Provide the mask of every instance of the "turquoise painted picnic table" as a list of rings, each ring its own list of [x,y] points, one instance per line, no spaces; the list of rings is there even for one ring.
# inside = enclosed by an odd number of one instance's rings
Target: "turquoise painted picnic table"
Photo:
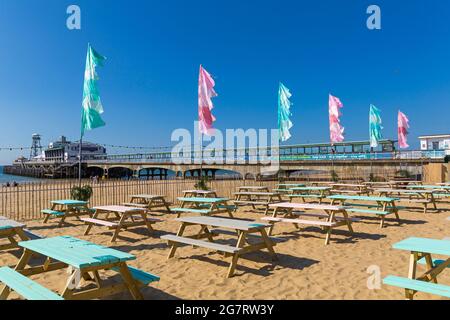
[[[55,200],[51,201],[51,209],[46,209],[41,211],[45,215],[43,223],[47,223],[51,217],[60,219],[58,226],[62,226],[65,222],[66,218],[72,217],[76,217],[78,220],[80,216],[87,215],[91,215],[94,213],[88,207],[88,201],[82,201],[67,199],[65,200]]]
[[[24,229],[26,227],[25,224],[14,221],[9,219],[5,217],[0,216],[0,239],[8,239],[9,243],[0,245],[0,251],[12,249],[18,247],[18,244],[15,238],[18,237],[21,241],[30,240],[26,233]]]
[[[212,215],[225,213],[232,217],[233,217],[232,211],[234,210],[234,207],[228,205],[229,198],[218,198],[196,197],[181,197],[177,200],[181,202],[181,208],[172,208],[171,212],[175,213],[180,217],[181,213],[198,213],[202,215]]]
[[[96,299],[117,294],[122,292],[129,291],[134,299],[142,299],[143,297],[139,287],[143,284],[138,281],[133,273],[136,273],[136,269],[128,267],[127,262],[137,258],[133,255],[86,241],[71,237],[62,236],[51,238],[21,242],[20,241],[19,246],[24,248],[24,252],[15,269],[19,273],[27,277],[57,270],[68,268],[69,279],[65,283],[61,296],[65,299],[74,299],[79,300]],[[111,285],[105,285],[104,280],[100,276],[99,272],[112,270],[121,275],[122,282]],[[29,266],[29,262],[32,256],[45,256],[45,262],[41,265],[37,265]],[[92,290],[92,287],[83,288],[80,285],[82,279],[86,282],[95,284],[96,288]],[[5,293],[8,289],[4,288],[0,296],[4,297]]]
[[[400,200],[399,198],[389,197],[363,196],[341,195],[334,195],[327,198],[331,200],[331,204],[335,204],[337,202],[345,206],[351,206],[351,208],[347,209],[347,212],[359,213],[374,214],[380,217],[381,221],[380,223],[380,227],[383,228],[385,224],[385,217],[390,214],[394,214],[399,224],[400,222],[399,210],[395,203]],[[348,203],[348,201],[357,201],[358,203]],[[360,203],[361,202],[368,202],[373,204]]]
[[[450,240],[439,240],[433,239],[412,237],[404,240],[393,245],[394,249],[406,251],[410,252],[410,258],[408,279],[404,278],[390,276],[385,279],[385,284],[401,287],[405,289],[405,294],[407,299],[413,299],[415,294],[419,291],[450,297],[450,287],[445,285],[438,285],[438,276],[450,266]],[[423,264],[427,270],[423,274],[417,275],[417,268],[418,264]],[[441,260],[433,259],[433,255],[446,256],[447,260]]]

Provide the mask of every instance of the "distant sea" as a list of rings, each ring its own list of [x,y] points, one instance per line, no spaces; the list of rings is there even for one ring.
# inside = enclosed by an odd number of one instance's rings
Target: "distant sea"
[[[3,174],[3,166],[0,166],[0,185],[2,185],[8,182],[13,183],[14,181],[18,183],[28,182],[39,181],[39,179],[32,178],[12,175]]]

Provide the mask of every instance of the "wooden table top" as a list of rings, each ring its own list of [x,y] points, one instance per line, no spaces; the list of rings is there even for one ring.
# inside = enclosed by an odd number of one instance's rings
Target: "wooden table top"
[[[247,231],[255,229],[267,228],[271,226],[270,224],[261,223],[256,221],[252,221],[244,220],[223,218],[203,216],[197,217],[182,217],[175,220],[184,223],[196,224],[205,226],[209,226],[228,229],[237,230]]]
[[[164,198],[164,196],[158,195],[153,195],[142,194],[138,195],[132,195],[129,197],[133,198],[148,199],[152,200],[153,199],[157,199]]]
[[[89,203],[85,201],[81,201],[68,199],[66,200],[55,200],[50,202],[53,204],[63,205],[70,206],[74,206],[78,205],[83,206],[81,205],[86,205]]]
[[[2,216],[0,216],[0,230],[12,229],[17,228],[24,228],[25,226],[25,224],[14,221]]]
[[[143,209],[139,208],[124,206],[114,205],[112,206],[102,206],[94,207],[93,209],[102,211],[113,212],[122,213],[135,212],[139,212],[144,211]]]
[[[403,250],[412,252],[416,252],[434,254],[441,255],[450,256],[450,241],[446,240],[437,240],[433,239],[421,238],[412,237],[404,240],[393,245],[393,249]]]
[[[327,205],[325,204],[318,204],[296,203],[290,203],[286,202],[286,203],[271,204],[270,207],[275,208],[296,209],[311,209],[311,210],[315,209],[319,210],[336,211],[340,211],[345,210],[352,207],[346,206]]]
[[[105,247],[86,241],[70,237],[53,237],[55,238],[50,238],[20,242],[19,246],[53,259],[64,263],[78,269],[81,269],[94,266],[100,266],[118,262],[122,262],[136,259],[136,256],[113,249]]]

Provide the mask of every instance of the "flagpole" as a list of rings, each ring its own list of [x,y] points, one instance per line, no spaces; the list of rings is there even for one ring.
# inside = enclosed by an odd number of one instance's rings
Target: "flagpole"
[[[80,138],[79,149],[79,160],[78,177],[79,186],[81,189],[82,179],[82,144],[83,136],[82,134]]]

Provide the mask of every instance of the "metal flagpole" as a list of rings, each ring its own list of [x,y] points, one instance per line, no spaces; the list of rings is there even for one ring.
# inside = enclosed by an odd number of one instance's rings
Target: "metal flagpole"
[[[82,134],[80,138],[79,149],[79,163],[78,178],[79,186],[81,189],[82,179],[82,142],[83,138]]]

